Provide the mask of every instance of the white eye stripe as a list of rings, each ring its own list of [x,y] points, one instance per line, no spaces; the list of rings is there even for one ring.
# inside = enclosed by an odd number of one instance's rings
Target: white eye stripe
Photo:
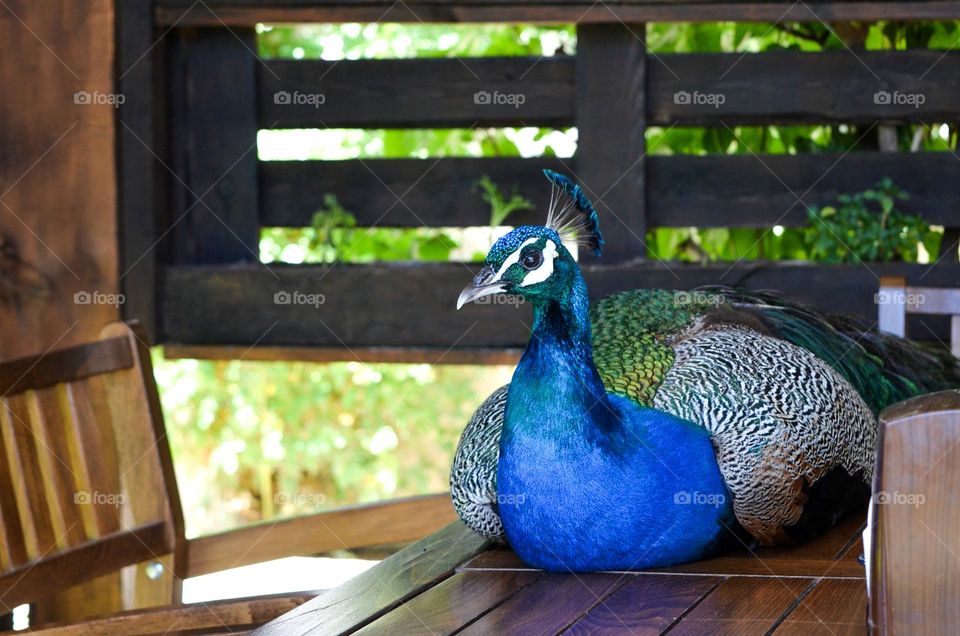
[[[554,273],[554,261],[558,253],[555,243],[548,239],[543,250],[543,263],[537,268],[527,273],[520,285],[525,287],[545,281]]]
[[[506,272],[509,267],[519,262],[520,256],[522,251],[525,246],[532,244],[538,241],[539,237],[531,237],[525,241],[512,253],[507,257],[498,270],[492,280],[494,282],[501,280],[502,275]],[[547,243],[551,243],[549,239]]]

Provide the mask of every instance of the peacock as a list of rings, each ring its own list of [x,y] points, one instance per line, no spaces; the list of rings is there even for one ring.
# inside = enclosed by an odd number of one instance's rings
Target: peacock
[[[789,544],[804,541],[829,529],[844,513],[865,503],[874,467],[878,411],[893,403],[924,392],[960,386],[960,366],[948,353],[874,331],[854,317],[822,313],[774,294],[711,285],[687,293],[648,288],[622,292],[590,304],[581,270],[567,246],[572,241],[601,255],[603,242],[596,210],[578,185],[562,174],[544,171],[553,188],[545,226],[518,226],[495,242],[478,274],[459,296],[456,308],[489,294],[513,294],[533,304],[531,337],[510,382],[485,399],[462,433],[451,471],[451,494],[461,520],[484,537],[508,543],[528,565],[552,571],[628,570],[673,565],[715,555],[735,546]]]

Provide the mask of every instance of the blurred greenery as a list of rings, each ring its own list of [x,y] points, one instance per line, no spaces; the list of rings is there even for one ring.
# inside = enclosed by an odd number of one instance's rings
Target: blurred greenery
[[[214,531],[242,523],[351,503],[444,489],[455,442],[472,409],[494,388],[509,380],[510,368],[336,363],[164,360],[157,355],[156,368],[191,534]],[[832,262],[860,258],[868,260],[935,258],[938,237],[926,225],[896,209],[910,185],[885,182],[865,192],[845,195],[834,204],[809,213],[806,227],[742,228],[658,228],[647,235],[652,256],[692,261],[754,259],[816,259]],[[571,55],[576,51],[576,29],[571,25],[310,25],[258,25],[259,54],[266,58],[334,60],[456,56],[469,70],[470,57]],[[477,260],[509,220],[508,212],[530,205],[516,196],[509,183],[493,183],[479,174],[476,189],[463,195],[481,197],[491,208],[490,228],[357,229],[353,215],[329,195],[307,228],[263,228],[261,245],[262,260],[294,263],[389,260]],[[528,127],[424,130],[262,130],[257,148],[261,160],[466,156],[573,156],[577,130]],[[881,22],[869,24],[648,24],[646,42],[653,55],[649,64],[670,64],[666,54],[689,52],[738,52],[929,48],[947,50],[957,46],[958,24]],[[878,149],[879,135],[861,126],[838,124],[805,126],[653,127],[647,130],[647,150],[653,154],[823,153]],[[922,125],[895,125],[893,137],[899,150],[949,150],[957,147],[957,125],[929,122]]]

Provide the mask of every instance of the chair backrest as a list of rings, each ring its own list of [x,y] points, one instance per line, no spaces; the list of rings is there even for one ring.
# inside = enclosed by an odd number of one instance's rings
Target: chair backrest
[[[18,604],[40,600],[46,595],[133,564],[167,555],[180,553],[184,544],[182,513],[147,347],[138,326],[117,323],[106,326],[97,341],[0,364],[0,613]]]
[[[880,416],[880,438],[868,535],[869,540],[868,585],[870,596],[869,623],[873,634],[936,634],[955,633],[960,621],[960,490],[956,487],[960,480],[960,390],[939,392],[911,399],[888,408]]]
[[[882,277],[880,285],[880,289],[876,299],[878,307],[878,328],[882,331],[903,337],[907,337],[907,314],[947,315],[951,316],[951,350],[955,356],[960,357],[960,289],[936,288],[908,286],[905,279],[901,277]]]

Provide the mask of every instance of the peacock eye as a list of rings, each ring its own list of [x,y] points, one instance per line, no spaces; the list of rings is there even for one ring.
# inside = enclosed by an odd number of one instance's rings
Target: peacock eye
[[[538,268],[543,263],[543,257],[541,251],[531,251],[524,255],[521,260],[521,264],[525,269],[530,270]]]

